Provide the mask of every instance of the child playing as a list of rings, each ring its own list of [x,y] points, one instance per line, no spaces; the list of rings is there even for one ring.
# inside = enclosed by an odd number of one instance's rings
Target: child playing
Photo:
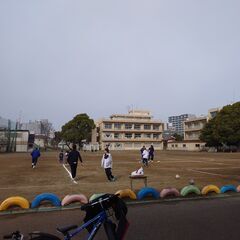
[[[112,157],[110,153],[109,154],[109,149],[107,148],[106,147],[105,152],[102,158],[101,165],[105,170],[106,175],[109,181],[115,181],[116,179],[112,174]]]

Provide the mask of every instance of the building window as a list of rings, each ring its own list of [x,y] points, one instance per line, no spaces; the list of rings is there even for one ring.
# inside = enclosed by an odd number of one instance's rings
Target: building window
[[[125,129],[132,129],[132,124],[126,123],[125,125]]]
[[[126,133],[125,136],[125,138],[132,138],[132,134],[130,133]]]
[[[151,138],[151,134],[144,134],[144,138]]]
[[[111,133],[105,133],[104,136],[106,138],[111,138],[112,137]]]
[[[159,130],[160,125],[156,124],[153,125],[153,130]]]
[[[174,144],[172,144],[173,149],[174,148]]]
[[[112,129],[112,123],[105,123],[104,126],[105,129]]]
[[[200,144],[195,144],[195,147],[200,147]]]
[[[139,124],[134,124],[134,129],[136,130],[140,130],[141,129],[141,125]]]
[[[175,143],[175,147],[178,147],[177,143],[176,145]]]
[[[159,139],[159,134],[153,134],[153,139]]]
[[[144,124],[144,130],[150,130],[151,129],[151,125],[149,124]]]
[[[122,148],[122,144],[118,143],[115,143],[115,148]]]
[[[121,129],[121,124],[119,123],[115,123],[114,126],[115,129]]]
[[[186,144],[183,144],[183,148],[186,148]]]
[[[114,136],[115,139],[119,139],[119,133],[115,133]]]
[[[141,134],[135,133],[134,138],[136,139],[137,138],[141,138]]]

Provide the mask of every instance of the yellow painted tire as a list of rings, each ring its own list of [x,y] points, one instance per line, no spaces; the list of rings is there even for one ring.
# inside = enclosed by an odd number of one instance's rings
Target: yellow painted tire
[[[29,201],[26,199],[22,197],[16,196],[12,197],[10,197],[3,201],[0,206],[0,211],[3,211],[8,209],[9,207],[14,206],[18,206],[24,209],[28,209],[30,206]]]
[[[129,197],[131,199],[137,199],[136,194],[130,189],[122,189],[124,190],[120,190],[115,193],[115,194],[119,194],[120,199],[121,198],[124,198]]]
[[[221,192],[219,188],[215,185],[208,185],[204,187],[201,192],[203,194],[201,195],[206,195],[210,192],[214,192],[218,194]]]

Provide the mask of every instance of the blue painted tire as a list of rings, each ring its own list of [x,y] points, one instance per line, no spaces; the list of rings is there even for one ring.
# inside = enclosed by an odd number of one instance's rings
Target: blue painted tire
[[[237,188],[233,185],[225,185],[227,186],[223,186],[221,189],[221,193],[225,193],[229,191],[237,192]]]
[[[46,200],[51,202],[54,206],[61,206],[61,201],[55,194],[49,193],[44,193],[40,194],[36,196],[31,204],[31,208],[35,208],[39,206],[42,201],[46,201]]]
[[[149,196],[149,195],[156,199],[160,198],[160,194],[156,189],[148,187],[144,187],[146,188],[142,188],[137,194],[137,199],[140,200],[147,196]]]

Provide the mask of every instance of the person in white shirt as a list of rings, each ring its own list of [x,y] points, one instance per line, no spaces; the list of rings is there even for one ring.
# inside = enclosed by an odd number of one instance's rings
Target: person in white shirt
[[[106,148],[102,158],[101,165],[105,170],[106,175],[109,181],[115,181],[116,179],[112,174],[112,157],[110,153],[109,154],[109,150],[110,149]]]
[[[149,153],[148,151],[145,146],[142,153],[142,158],[144,166],[148,166],[148,163]]]

